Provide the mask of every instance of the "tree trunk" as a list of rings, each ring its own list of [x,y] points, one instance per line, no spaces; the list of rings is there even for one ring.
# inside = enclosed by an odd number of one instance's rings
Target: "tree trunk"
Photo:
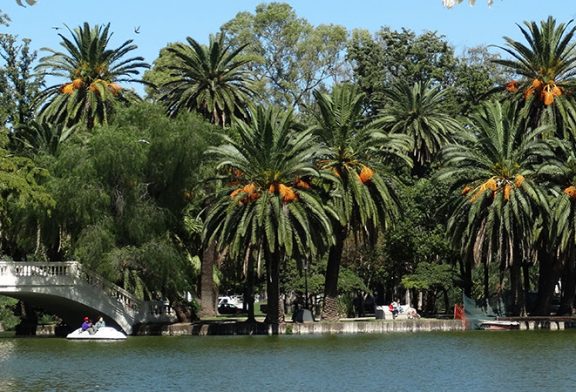
[[[489,304],[490,291],[489,284],[489,268],[488,264],[485,260],[483,263],[483,276],[484,296],[484,301],[485,301],[484,305],[487,307]]]
[[[467,297],[472,298],[472,285],[473,287],[472,278],[472,262],[473,260],[472,251],[470,251],[467,257],[462,258],[461,256],[458,261],[460,272],[462,279],[462,288],[463,292]]]
[[[338,281],[340,264],[345,240],[347,235],[347,231],[346,227],[339,227],[338,231],[335,234],[335,244],[330,248],[325,278],[324,305],[322,315],[322,319],[331,321],[335,321],[339,319],[338,302]]]
[[[509,267],[511,290],[511,311],[513,316],[521,315],[520,314],[522,310],[522,305],[521,303],[523,298],[521,276],[521,271],[519,263],[514,263]]]
[[[213,277],[213,270],[217,255],[216,247],[216,243],[212,242],[203,252],[202,256],[201,265],[200,290],[200,309],[199,318],[214,317],[217,315],[217,295]]]
[[[243,302],[248,315],[247,322],[255,322],[254,297],[254,259],[250,246],[247,251],[246,270],[246,280],[244,296],[244,300]]]
[[[539,252],[539,268],[538,295],[532,314],[539,316],[549,315],[551,312],[551,307],[555,288],[560,278],[562,267],[561,259],[554,253],[547,252],[543,250]]]
[[[523,288],[522,301],[521,316],[526,317],[527,315],[528,301],[530,286],[530,280],[529,276],[530,266],[527,261],[523,261],[521,266],[522,270],[523,278]]]
[[[572,258],[566,258],[564,269],[562,275],[562,294],[559,312],[558,311],[559,315],[570,315],[573,313],[574,299],[576,292],[576,271],[575,264]]]
[[[284,321],[283,312],[283,306],[281,306],[280,295],[280,256],[278,253],[269,251],[266,244],[264,246],[265,260],[267,267],[267,309],[266,322],[271,325],[273,334],[279,334],[279,324]]]

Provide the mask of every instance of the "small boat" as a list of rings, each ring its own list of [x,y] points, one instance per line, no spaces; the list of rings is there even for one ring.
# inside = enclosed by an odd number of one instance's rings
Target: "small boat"
[[[87,331],[82,331],[82,327],[77,329],[66,336],[67,339],[76,340],[124,340],[127,338],[125,334],[111,327],[100,327],[95,333],[91,334]]]
[[[519,329],[520,323],[516,321],[498,320],[484,320],[479,323],[480,329],[487,330],[514,330]]]

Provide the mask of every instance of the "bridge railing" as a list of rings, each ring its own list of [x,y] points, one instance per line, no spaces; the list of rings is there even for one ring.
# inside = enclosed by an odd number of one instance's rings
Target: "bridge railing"
[[[106,280],[97,274],[85,268],[78,262],[0,262],[0,276],[11,275],[18,278],[33,277],[66,277],[79,279],[85,283],[95,288],[103,291],[110,297],[115,299],[123,308],[131,313],[137,313],[142,307],[143,302],[124,289]]]
[[[126,290],[106,280],[99,275],[83,267],[80,263],[75,262],[76,276],[88,284],[105,292],[108,296],[117,300],[124,308],[132,313],[138,313],[143,307],[143,302]]]
[[[82,266],[79,262],[72,261],[68,262],[6,262],[0,261],[0,277],[5,276],[10,276],[18,278],[65,278],[65,280],[57,279],[52,281],[51,284],[61,285],[69,279],[73,280],[79,280],[88,285],[98,290],[103,292],[109,297],[114,299],[119,307],[135,318],[138,313],[146,319],[150,318],[158,320],[168,319],[171,320],[176,318],[175,312],[168,303],[161,301],[142,301],[126,290],[108,281],[99,275]]]

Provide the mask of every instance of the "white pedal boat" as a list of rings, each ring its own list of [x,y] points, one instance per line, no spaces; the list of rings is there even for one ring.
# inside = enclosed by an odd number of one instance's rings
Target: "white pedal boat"
[[[124,340],[127,338],[125,334],[111,327],[100,327],[95,334],[91,334],[87,331],[83,331],[80,327],[66,336],[67,339],[80,340]]]

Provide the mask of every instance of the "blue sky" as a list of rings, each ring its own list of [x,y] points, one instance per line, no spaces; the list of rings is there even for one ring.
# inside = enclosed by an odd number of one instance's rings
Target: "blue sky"
[[[59,48],[59,38],[54,27],[61,27],[65,24],[73,28],[86,21],[92,24],[104,24],[110,22],[115,46],[128,39],[133,39],[138,48],[135,54],[143,56],[150,63],[156,58],[160,49],[170,42],[183,41],[188,35],[201,42],[207,42],[209,34],[217,32],[222,24],[230,20],[240,11],[254,12],[256,5],[265,2],[260,0],[167,0],[163,1],[137,0],[41,0],[33,7],[19,7],[14,0],[3,0],[0,9],[13,20],[9,27],[0,26],[0,31],[16,34],[21,38],[30,38],[32,48],[37,49],[44,47]],[[384,25],[396,29],[407,28],[416,32],[435,31],[444,36],[456,49],[458,55],[463,48],[486,44],[503,44],[503,36],[521,39],[518,27],[523,21],[539,21],[553,15],[558,21],[567,22],[576,17],[576,3],[572,0],[494,0],[493,7],[488,7],[485,0],[477,0],[477,4],[472,7],[463,3],[451,9],[444,8],[440,0],[293,0],[285,2],[291,5],[299,16],[304,18],[314,25],[331,23],[343,25],[349,29],[364,28],[374,32]],[[140,34],[135,34],[134,29],[139,26]]]

